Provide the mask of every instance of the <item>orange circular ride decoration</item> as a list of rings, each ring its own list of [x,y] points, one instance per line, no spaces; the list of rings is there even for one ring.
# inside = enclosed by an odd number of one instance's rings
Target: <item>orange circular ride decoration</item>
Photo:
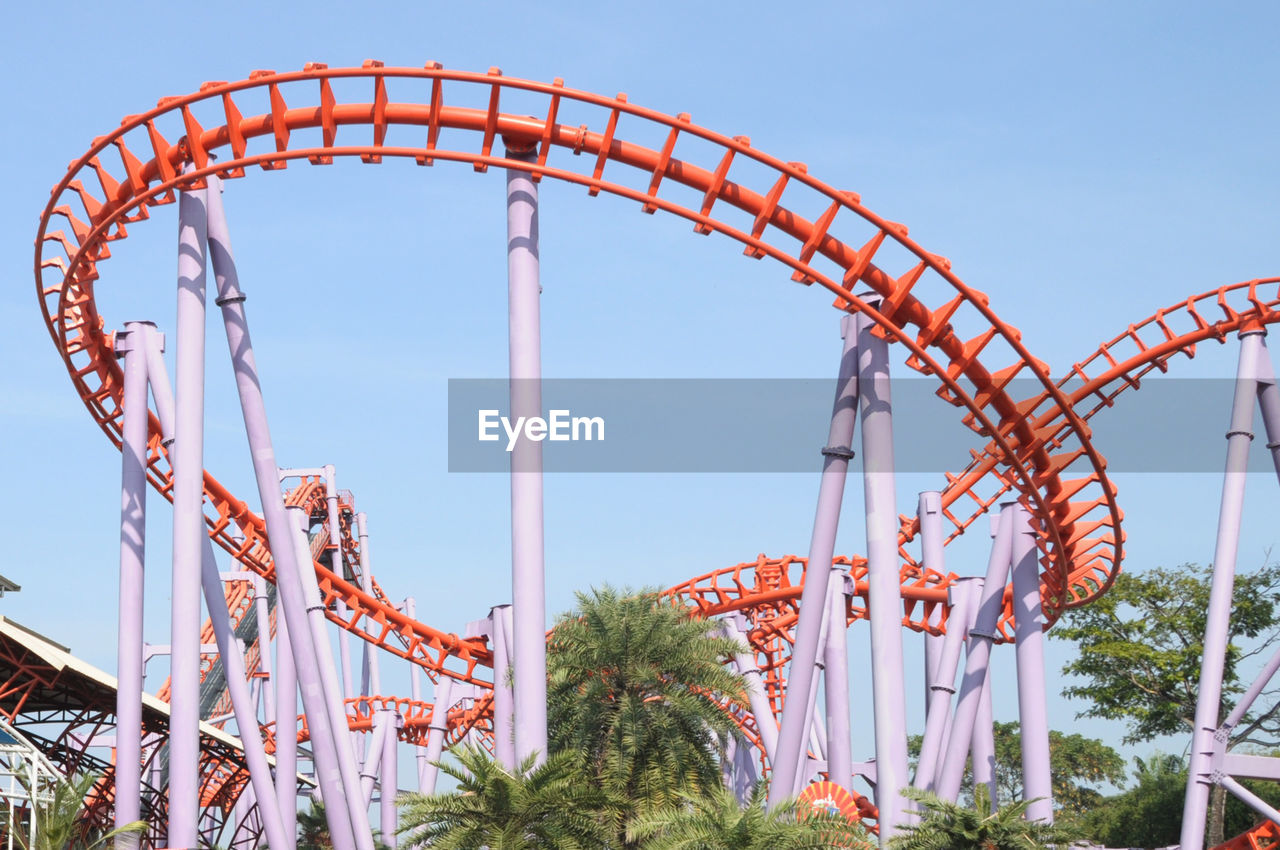
[[[833,815],[839,814],[852,821],[858,821],[861,817],[857,801],[850,791],[835,783],[826,780],[809,784],[798,797],[798,810],[802,816],[811,812]]]

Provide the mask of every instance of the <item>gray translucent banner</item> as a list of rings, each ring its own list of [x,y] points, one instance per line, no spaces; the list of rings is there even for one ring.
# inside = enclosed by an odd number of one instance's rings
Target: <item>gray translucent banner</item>
[[[542,423],[511,422],[508,403],[510,384],[507,379],[451,379],[448,383],[448,468],[450,472],[510,472],[514,441],[540,442],[546,472],[811,472],[820,469],[835,390],[833,379],[543,379],[542,384]],[[1128,390],[1089,420],[1094,447],[1105,457],[1110,472],[1222,472],[1225,455],[1225,435],[1235,379],[1149,379],[1136,391]],[[959,470],[990,441],[962,424],[967,412],[939,398],[937,381],[911,377],[892,381],[896,469],[903,472],[936,473]],[[1273,468],[1259,421],[1249,469],[1263,472]],[[1016,402],[1038,395],[1044,389],[1037,381],[1018,379],[1005,389]],[[1077,406],[1088,412],[1103,402],[1095,394]],[[1087,471],[1087,462],[1080,459],[1066,471]],[[855,434],[853,449],[859,451],[859,436]]]

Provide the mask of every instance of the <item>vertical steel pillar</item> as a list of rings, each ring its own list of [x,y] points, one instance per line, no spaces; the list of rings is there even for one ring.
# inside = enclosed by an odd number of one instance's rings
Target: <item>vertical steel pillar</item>
[[[438,763],[442,757],[444,741],[448,731],[447,714],[453,702],[454,679],[442,674],[437,682],[432,713],[429,725],[429,734],[425,767],[420,762],[419,785],[420,793],[433,795],[438,775]]]
[[[826,615],[826,600],[835,542],[849,461],[853,456],[851,445],[855,425],[858,394],[857,363],[857,336],[851,316],[843,316],[841,323],[843,345],[827,445],[821,450],[824,458],[814,525],[811,539],[787,689],[789,698],[784,706],[767,802],[771,807],[793,793],[800,761],[803,757],[811,713],[806,701],[812,687],[820,642],[821,627]]]
[[[374,787],[379,775],[379,769],[383,753],[383,740],[388,733],[388,713],[382,709],[373,713],[372,717],[373,729],[368,749],[368,756],[362,765],[360,773],[361,791],[361,798],[366,808],[371,805]]]
[[[857,315],[860,400],[868,567],[868,612],[871,630],[872,676],[877,773],[876,801],[881,813],[880,846],[887,846],[906,812],[901,789],[909,783],[903,662],[901,580],[897,542],[898,516],[895,504],[894,462],[888,347],[888,341],[875,333],[875,323],[863,313]]]
[[[266,580],[255,574],[253,579],[255,608],[258,626],[259,667],[262,674],[263,689],[262,696],[264,722],[270,724],[274,722],[274,690],[272,673],[270,608]]]
[[[373,595],[371,565],[371,555],[369,551],[369,539],[366,515],[362,512],[356,514],[357,529],[360,549],[359,556],[361,571],[360,585],[366,594]],[[362,677],[362,692],[366,695],[381,695],[381,690],[378,660],[375,646],[372,642],[364,641]],[[411,670],[417,671],[419,665],[413,664]],[[409,610],[409,615],[412,619],[415,615]],[[416,684],[416,672],[413,677]]]
[[[410,679],[411,697],[415,703],[421,703],[422,698],[420,680],[421,670],[418,664],[410,661]],[[427,759],[423,746],[415,746],[415,754],[417,773],[420,782],[425,770]],[[416,620],[416,603],[414,597],[407,597],[404,603],[406,615],[411,619]],[[373,675],[373,681],[377,682],[377,667],[375,663],[370,669]],[[362,557],[365,550],[362,542]]]
[[[253,788],[258,796],[259,811],[269,847],[286,847],[286,835],[278,801],[274,794],[270,769],[258,728],[256,712],[247,684],[244,660],[231,624],[223,588],[211,542],[206,534],[203,541],[201,583],[224,670],[224,677],[231,700]]]
[[[994,723],[990,671],[983,680],[972,732],[970,756],[973,767],[973,780],[976,785],[982,784],[987,785],[992,812],[996,809],[999,803],[996,779],[996,757],[994,741]]]
[[[176,350],[176,397],[175,442],[170,453],[173,476],[173,510],[171,616],[171,701],[169,731],[169,799],[167,845],[175,850],[195,848],[198,842],[200,632],[201,610],[199,582],[202,538],[207,534],[203,507],[203,440],[206,292],[207,189],[199,188],[179,193],[179,243]]]
[[[1053,810],[1044,663],[1044,634],[1037,539],[1038,527],[1031,515],[1022,504],[1012,507],[1014,526],[1011,556],[1021,750],[1024,785],[1023,800],[1031,800],[1026,813],[1027,820],[1053,823]]]
[[[495,743],[495,753],[499,763],[513,771],[518,765],[513,734],[513,696],[509,676],[509,651],[511,624],[511,605],[499,605],[490,610],[491,629],[494,655],[493,716]]]
[[[944,534],[941,493],[937,491],[923,491],[918,494],[917,514],[921,541],[921,567],[945,574]],[[927,630],[924,634],[925,689],[926,723],[928,711],[932,709],[932,686],[938,677],[938,668],[943,650],[944,636],[931,634]],[[937,606],[928,620],[929,625],[936,626],[942,622],[941,606]]]
[[[955,691],[955,677],[964,637],[968,630],[971,602],[974,598],[974,582],[981,580],[969,578],[956,581],[949,588],[947,624],[940,656],[934,668],[934,677],[930,682],[930,703],[928,707],[925,730],[913,785],[917,788],[930,790],[934,787],[937,767],[944,743],[946,728],[951,706],[951,698]]]
[[[734,655],[734,665],[738,674],[746,678],[746,689],[751,710],[755,719],[765,754],[771,765],[775,765],[778,743],[778,726],[769,702],[756,657],[743,633],[739,614],[720,619],[723,635],[746,648]]]
[[[276,781],[275,794],[279,801],[282,822],[286,833],[286,850],[293,850],[296,846],[297,786],[297,706],[298,694],[296,670],[286,617],[278,615],[276,627],[275,739]]]
[[[547,741],[543,490],[542,481],[542,442],[519,439],[511,454],[512,565],[514,700],[515,746],[518,762],[535,753],[539,764],[546,759]],[[538,240],[538,188],[527,171],[507,169],[507,212],[509,299],[509,356],[511,417],[541,416],[540,296]],[[532,158],[532,152],[526,155],[508,149],[508,158]]]
[[[220,197],[220,181],[210,176],[210,250],[218,285],[217,303],[221,309],[266,528],[277,573],[278,595],[285,620],[290,624],[290,643],[294,653],[296,673],[310,732],[318,782],[325,799],[332,802],[343,798],[336,735],[327,714],[319,669],[320,660],[307,621],[292,532],[280,492],[279,471],[271,441],[265,407],[243,303]],[[373,850],[370,830],[354,830],[343,805],[328,805],[325,811],[335,850]]]
[[[830,575],[828,631],[824,654],[824,689],[827,726],[827,748],[828,776],[831,781],[847,790],[852,790],[852,762],[847,647],[847,601],[846,586],[847,576],[843,571],[833,570]]]
[[[328,464],[323,467],[326,490],[326,501],[329,517],[329,539],[331,550],[331,568],[335,575],[341,577],[345,576],[341,542],[340,517],[335,466]],[[342,630],[338,636],[340,665],[341,699],[345,701],[354,694],[350,648],[350,635]],[[344,601],[340,599],[336,601],[337,614],[346,620],[350,614]]]
[[[147,386],[147,348],[150,323],[129,322],[116,337],[116,352],[124,361],[121,491],[120,566],[118,609],[118,682],[116,702],[116,782],[114,815],[116,828],[140,819],[141,771],[142,752],[143,626],[145,571],[146,480],[148,421]],[[138,835],[120,835],[115,842],[122,850],[134,850],[139,844]]]
[[[1218,728],[1240,526],[1247,474],[1248,454],[1251,441],[1259,361],[1264,351],[1262,327],[1242,329],[1235,390],[1227,439],[1227,450],[1204,644],[1190,754],[1189,775],[1179,844],[1188,850],[1199,850],[1203,843],[1213,770],[1214,735]]]
[[[372,846],[367,808],[359,804],[360,782],[354,747],[327,632],[324,602],[318,587],[315,568],[311,558],[306,529],[308,519],[302,506],[289,506],[285,512],[293,515],[294,547],[297,559],[297,574],[301,581],[301,589],[307,605],[308,622],[317,655],[321,686],[324,698],[323,708],[327,710],[336,748],[342,797],[337,799],[345,801],[350,811],[349,817],[359,845],[367,832]]]
[[[226,686],[230,695],[250,774],[251,786],[259,796],[260,818],[270,844],[284,847],[286,835],[263,744],[259,736],[256,710],[248,689],[242,651],[233,631],[225,604],[224,590],[209,536],[201,533],[201,557],[199,579],[214,630],[219,654],[223,660]],[[162,356],[162,341],[153,328],[148,327],[140,352],[148,358],[146,371],[155,401],[163,440],[172,444],[176,433],[177,415],[176,404]]]
[[[817,737],[815,725],[817,694],[824,667],[823,655],[819,654],[815,658],[807,698],[804,704],[808,721],[805,741],[799,749],[796,770],[796,774],[790,796],[795,796],[801,793],[809,781],[811,775],[809,753],[810,746],[821,758],[823,745]],[[821,602],[823,614],[816,646],[824,648],[827,642],[830,623],[828,602],[825,595]],[[788,696],[795,696],[793,687],[788,687]],[[791,671],[795,671],[795,662],[793,657]]]
[[[1008,505],[1003,505],[999,519],[973,627],[970,631],[966,655],[966,664],[945,753],[937,778],[936,793],[944,799],[954,801],[958,794],[970,749],[984,684],[987,679],[990,653],[1003,607],[1003,596],[1010,565],[1013,530],[1012,517],[1008,515]]]
[[[398,814],[396,799],[398,785],[397,781],[398,763],[397,755],[398,731],[401,724],[401,718],[393,708],[387,711],[387,732],[383,742],[383,750],[381,762],[380,803],[380,826],[382,843],[395,850],[397,843],[396,837]]]

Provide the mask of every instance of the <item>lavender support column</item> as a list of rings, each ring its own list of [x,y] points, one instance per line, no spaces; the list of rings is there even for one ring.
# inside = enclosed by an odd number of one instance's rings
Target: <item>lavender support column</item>
[[[1053,813],[1044,662],[1044,639],[1036,524],[1026,508],[1019,504],[1012,507],[1014,534],[1012,542],[1012,575],[1021,749],[1024,784],[1023,800],[1033,800],[1025,813],[1028,820],[1053,823]]]
[[[373,728],[368,749],[369,754],[363,764],[360,772],[361,792],[361,798],[366,808],[371,805],[375,785],[378,778],[383,751],[383,740],[388,733],[387,720],[387,712],[380,710],[372,714]]]
[[[243,303],[220,197],[220,181],[210,176],[210,245],[223,319],[266,528],[277,573],[280,606],[287,621],[299,687],[308,722],[318,782],[325,800],[335,801],[343,798],[336,739],[327,714],[319,670],[319,660],[307,621],[292,534],[280,491],[279,475]],[[335,850],[351,850],[359,845],[360,850],[373,850],[370,830],[355,831],[343,805],[328,805],[326,816]]]
[[[331,551],[331,568],[335,575],[341,577],[345,575],[342,554],[340,524],[340,512],[336,482],[336,472],[333,465],[325,465],[323,469],[326,488],[326,499],[329,518],[328,526]],[[348,633],[341,632],[338,637],[341,674],[340,679],[342,686],[341,699],[345,700],[353,695],[352,668]],[[338,615],[345,620],[349,617],[349,610],[343,600],[338,600],[336,604]]]
[[[301,506],[289,506],[285,512],[293,515],[294,549],[298,559],[297,571],[307,609],[308,622],[316,652],[323,696],[336,747],[342,796],[349,809],[352,827],[356,834],[357,846],[361,845],[367,833],[370,846],[372,841],[367,808],[359,805],[360,780],[351,733],[328,638],[324,603],[318,588],[315,566],[311,559],[306,533],[307,516]]]
[[[204,536],[201,581],[220,656],[223,662],[226,686],[230,695],[252,785],[258,797],[259,811],[269,847],[286,847],[287,840],[278,800],[275,796],[270,769],[258,728],[255,708],[248,689],[244,661],[230,621],[224,592],[210,539]]]
[[[286,836],[264,748],[259,732],[255,707],[247,685],[245,666],[240,646],[235,637],[226,606],[224,590],[209,535],[201,534],[200,582],[214,630],[219,654],[223,661],[226,685],[231,698],[253,789],[259,797],[260,817],[270,845],[285,847]],[[163,439],[168,443],[173,441],[177,419],[176,404],[162,356],[162,343],[154,329],[148,328],[149,337],[146,344],[147,372],[155,401]]]
[[[142,745],[143,633],[148,415],[147,394],[147,346],[151,323],[128,322],[123,333],[116,334],[116,352],[124,361],[122,429],[120,564],[118,613],[118,682],[116,702],[116,785],[114,814],[116,828],[140,819]],[[122,835],[115,841],[120,850],[132,850],[140,844],[137,835]]]
[[[359,559],[361,570],[360,585],[366,594],[373,596],[371,565],[371,554],[369,550],[369,539],[366,515],[362,512],[356,515],[357,528],[360,548]],[[366,641],[364,647],[362,677],[362,692],[366,695],[380,695],[381,691],[378,661],[375,644]],[[407,612],[410,618],[415,618],[411,608]],[[410,669],[417,671],[419,665],[413,664]],[[416,688],[416,672],[413,679]],[[412,600],[406,600],[407,605]],[[419,699],[415,694],[414,699]]]
[[[895,505],[894,462],[888,348],[888,341],[873,333],[875,326],[869,316],[857,315],[860,396],[868,568],[868,611],[872,660],[872,677],[877,774],[876,801],[881,813],[880,846],[886,846],[906,813],[901,789],[909,784],[902,629],[901,577],[897,543],[898,517]]]
[[[918,494],[917,518],[919,523],[921,544],[921,567],[945,574],[944,538],[941,493],[936,491],[923,491]],[[938,667],[943,649],[944,636],[924,632],[924,638],[926,723],[928,711],[932,708],[932,685],[938,677]],[[928,619],[928,625],[938,626],[943,618],[939,605]]]
[[[388,710],[387,715],[387,733],[383,742],[380,800],[380,826],[382,842],[394,850],[397,843],[396,834],[398,822],[398,811],[396,802],[398,783],[397,785],[398,762],[397,754],[398,732],[402,722],[400,716],[393,710]]]
[[[851,317],[843,316],[841,323],[843,345],[827,445],[821,450],[824,460],[816,512],[795,634],[795,643],[787,686],[789,698],[784,705],[767,802],[771,807],[791,794],[796,784],[798,769],[808,737],[808,726],[811,715],[807,700],[814,680],[822,623],[826,614],[826,596],[849,461],[853,455],[851,447],[858,401],[857,355],[857,337]]]
[[[917,788],[930,790],[934,787],[936,770],[944,743],[959,658],[970,617],[971,601],[974,597],[974,583],[982,580],[969,578],[958,580],[949,587],[947,626],[938,661],[934,668],[934,678],[929,682],[930,697],[920,755],[913,784]]]
[[[414,702],[420,704],[422,700],[420,678],[421,672],[420,665],[410,661],[410,679],[411,697]],[[426,754],[423,747],[417,746],[415,750],[417,773],[420,780],[424,773],[426,762]],[[404,609],[407,616],[411,619],[416,620],[416,603],[414,597],[406,597],[404,604]],[[375,682],[377,669],[376,665],[370,669],[375,673]],[[364,549],[362,544],[362,554]]]
[[[987,678],[991,648],[1003,607],[1003,594],[1009,571],[1013,525],[1005,504],[1001,511],[973,627],[970,631],[966,655],[966,665],[946,747],[936,782],[936,793],[945,800],[956,801],[970,749],[984,684]]]
[[[179,203],[179,246],[176,351],[176,396],[175,441],[170,452],[173,475],[173,543],[171,605],[171,701],[169,731],[169,772],[168,847],[181,850],[198,846],[200,633],[201,611],[199,583],[202,539],[206,534],[203,506],[203,443],[206,293],[207,190],[201,188],[181,192]]]
[[[454,680],[450,677],[442,675],[437,683],[432,713],[429,725],[429,734],[425,767],[420,764],[419,789],[422,794],[433,794],[438,776],[438,764],[443,752],[443,746],[448,729],[447,717],[449,708],[453,705],[453,695]]]
[[[270,724],[274,722],[274,692],[270,651],[270,608],[266,581],[260,576],[255,575],[253,580],[254,590],[254,598],[258,627],[259,668],[263,675],[263,706],[264,722]]]
[[[276,689],[275,722],[276,796],[279,802],[282,822],[285,829],[288,850],[296,848],[297,782],[297,710],[298,692],[295,666],[286,618],[278,615],[276,630]]]
[[[990,803],[993,812],[999,803],[996,779],[996,757],[994,739],[994,723],[990,671],[982,684],[971,740],[970,756],[973,767],[973,778],[975,785],[987,785]]]
[[[734,655],[735,670],[746,680],[746,690],[751,710],[754,717],[766,757],[771,765],[775,765],[778,742],[778,726],[769,702],[757,660],[742,630],[745,624],[739,619],[741,615],[733,615],[720,620],[724,636],[746,648]]]
[[[827,721],[827,755],[829,780],[848,790],[852,790],[852,763],[847,648],[847,599],[846,589],[847,575],[842,571],[833,570],[830,575],[828,629],[824,653],[825,704]]]
[[[547,750],[543,487],[542,482],[542,442],[524,439],[517,441],[511,456],[512,580],[515,750],[518,762],[535,753],[539,763],[545,760]],[[512,418],[541,416],[540,294],[538,242],[538,188],[527,171],[507,169],[507,230],[508,236],[510,405]],[[510,158],[532,158],[532,154],[507,150]]]
[[[1180,839],[1181,847],[1199,849],[1203,844],[1210,788],[1213,783],[1214,736],[1218,726],[1240,528],[1257,385],[1258,363],[1264,350],[1261,328],[1240,332],[1240,349],[1235,390],[1227,439],[1227,450],[1201,668],[1190,753],[1189,774]]]
[[[511,619],[511,605],[500,605],[491,609],[490,614],[494,659],[493,705],[495,753],[499,763],[511,770],[518,766],[513,734],[513,693],[508,679],[509,669],[509,658],[508,647],[510,643]]]
[[[820,743],[815,730],[815,718],[818,687],[823,674],[823,655],[816,655],[807,697],[804,703],[808,720],[805,741],[798,751],[796,774],[790,796],[795,796],[801,793],[812,775],[810,770],[809,747],[821,755],[824,744]],[[825,595],[821,602],[823,613],[817,644],[818,647],[826,647],[830,622],[828,603]],[[795,692],[793,687],[789,687],[788,696],[794,696]],[[795,670],[794,658],[791,669]]]

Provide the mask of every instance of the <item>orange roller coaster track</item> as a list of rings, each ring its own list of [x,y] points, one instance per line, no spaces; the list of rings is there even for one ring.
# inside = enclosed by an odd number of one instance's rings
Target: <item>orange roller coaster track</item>
[[[997,317],[986,295],[960,281],[946,260],[909,239],[907,228],[870,212],[855,193],[837,190],[809,175],[804,164],[784,162],[752,148],[746,137],[728,137],[697,126],[684,113],[676,117],[564,86],[506,78],[496,68],[485,74],[449,71],[432,62],[423,68],[387,68],[370,61],[360,68],[334,69],[314,63],[295,73],[255,72],[241,82],[204,84],[197,93],[162,99],[154,110],[128,117],[112,133],[98,138],[55,187],[41,218],[34,257],[37,288],[45,320],[79,394],[101,428],[119,446],[122,376],[93,295],[111,244],[181,189],[200,185],[208,174],[240,178],[251,165],[274,171],[298,160],[321,166],[342,155],[378,163],[385,157],[471,163],[478,172],[496,165],[582,185],[594,196],[603,191],[691,221],[699,234],[719,233],[742,243],[747,256],[780,261],[794,281],[828,290],[837,308],[870,316],[883,334],[908,349],[908,367],[940,381],[939,395],[964,410],[963,421],[992,444],[968,470],[948,481],[942,505],[956,535],[1012,490],[1044,520],[1042,588],[1048,617],[1094,598],[1113,581],[1122,557],[1121,515],[1102,460],[1066,394],[1022,344],[1018,330]],[[458,637],[412,620],[389,604],[320,566],[321,589],[329,603],[341,599],[352,613],[340,626],[431,671],[483,684],[475,668],[492,663],[485,641]],[[205,493],[211,538],[251,571],[274,577],[262,519],[206,472]],[[151,484],[169,498],[172,478],[156,421],[152,420],[148,467]],[[516,92],[545,99],[545,119],[501,111],[502,97]],[[823,197],[826,209],[811,221],[786,205],[797,186]],[[623,139],[619,124],[661,128],[667,141],[657,150]],[[681,136],[715,149],[714,161],[698,164],[673,155]],[[336,100],[334,81],[365,80],[371,99],[349,103]],[[431,83],[426,102],[396,102],[393,91],[411,79]],[[558,123],[561,108],[570,102],[597,115],[599,125]],[[481,92],[488,108],[446,104],[445,91]],[[1007,391],[1015,377],[1032,378],[1041,389],[1033,398],[1017,400]],[[770,177],[754,187],[733,179],[747,160]],[[244,117],[241,106],[251,92],[266,95],[270,111]],[[1037,428],[1027,412],[1041,406],[1058,410],[1051,428]],[[671,186],[691,187],[703,200],[690,207],[671,197]],[[466,149],[440,148],[441,129],[455,130],[448,137],[475,143]],[[912,260],[890,269],[886,245],[895,243]],[[499,137],[509,150],[537,151],[530,161],[494,153]],[[319,130],[321,145],[299,146],[302,130]],[[917,530],[905,520],[899,538],[905,545]],[[1074,461],[1088,470],[1072,478],[1064,470]],[[1000,356],[1006,365],[993,370],[982,364]],[[172,126],[183,134],[171,143],[164,134]],[[873,292],[866,297],[853,292],[860,284]],[[750,226],[732,224],[745,212]],[[922,294],[944,292],[927,304]]]

